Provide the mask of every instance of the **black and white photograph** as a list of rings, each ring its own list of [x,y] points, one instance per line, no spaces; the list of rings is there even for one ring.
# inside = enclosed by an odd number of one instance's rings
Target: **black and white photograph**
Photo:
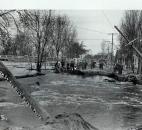
[[[58,9],[50,8],[46,9],[40,8],[14,8],[6,9],[0,8],[0,130],[142,130],[142,10],[138,9],[113,9],[109,10],[105,9]]]

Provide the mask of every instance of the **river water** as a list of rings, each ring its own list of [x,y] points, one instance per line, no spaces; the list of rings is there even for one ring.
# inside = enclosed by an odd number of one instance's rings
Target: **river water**
[[[105,80],[107,77],[100,76],[90,77],[84,77],[72,75],[62,74],[56,74],[49,71],[46,75],[42,76],[22,79],[18,80],[23,84],[27,84],[30,86],[31,92],[32,97],[40,103],[52,116],[65,112],[74,113],[78,113],[82,115],[84,119],[96,127],[101,130],[127,130],[142,124],[142,86],[124,82],[109,82]],[[39,86],[35,84],[37,80],[40,84]]]

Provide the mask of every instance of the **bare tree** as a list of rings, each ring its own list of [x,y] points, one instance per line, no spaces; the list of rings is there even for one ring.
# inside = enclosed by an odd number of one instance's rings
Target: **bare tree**
[[[10,50],[12,43],[11,38],[12,40],[11,36],[11,33],[9,29],[11,29],[9,28],[13,25],[13,21],[16,19],[13,17],[13,13],[16,11],[14,10],[1,10],[0,13],[0,42],[2,49],[3,52],[2,53],[4,52],[4,54],[8,53]]]
[[[38,11],[32,10],[25,10],[21,12],[19,12],[20,20],[21,24],[22,23],[24,28],[26,28],[30,35],[32,39],[32,42],[34,46],[37,57],[36,62],[36,68],[39,73],[41,70],[43,59],[43,58],[46,48],[48,45],[51,39],[53,33],[52,24],[54,23],[52,18],[52,14],[51,10],[49,11],[42,11],[36,10]]]
[[[142,11],[140,11],[138,12],[139,20],[137,27],[138,37],[139,39],[136,46],[141,53],[142,51],[142,44],[141,40],[142,34]],[[138,55],[137,54],[138,58],[138,68],[137,73],[140,73],[141,75],[142,71],[142,58]]]
[[[75,28],[71,25],[69,29],[68,27],[69,30],[66,32],[67,42],[66,40],[66,45],[64,49],[64,53],[63,54],[67,56],[69,58],[73,57],[72,56],[72,51],[71,50],[73,43],[75,43],[77,40],[77,33]]]
[[[59,55],[65,48],[67,44],[67,40],[70,29],[69,31],[69,22],[70,22],[68,18],[65,16],[59,16],[61,15],[58,16],[55,18],[54,31],[52,39],[54,48],[55,50],[57,61],[59,57]]]

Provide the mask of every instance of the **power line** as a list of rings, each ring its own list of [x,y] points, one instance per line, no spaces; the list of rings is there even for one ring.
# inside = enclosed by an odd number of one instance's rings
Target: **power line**
[[[113,26],[113,24],[112,24],[107,16],[103,10],[102,9],[102,13],[105,18],[112,29],[114,29]]]
[[[87,38],[89,39],[83,39],[79,38],[76,40],[110,40],[108,39],[91,39]]]
[[[94,32],[101,33],[102,34],[106,34],[107,35],[109,33],[102,32],[97,30],[86,28],[77,26],[77,28],[89,31]]]

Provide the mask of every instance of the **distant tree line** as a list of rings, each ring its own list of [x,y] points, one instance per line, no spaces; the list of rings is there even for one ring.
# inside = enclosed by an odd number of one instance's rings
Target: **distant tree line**
[[[84,44],[77,41],[77,32],[75,28],[67,16],[58,15],[55,11],[47,10],[2,10],[4,11],[0,11],[0,41],[1,51],[0,53],[6,55],[23,55],[34,56],[38,57],[36,59],[37,71],[41,71],[42,64],[46,57],[55,57],[58,59],[60,58],[58,57],[77,58],[88,51],[85,48]]]

